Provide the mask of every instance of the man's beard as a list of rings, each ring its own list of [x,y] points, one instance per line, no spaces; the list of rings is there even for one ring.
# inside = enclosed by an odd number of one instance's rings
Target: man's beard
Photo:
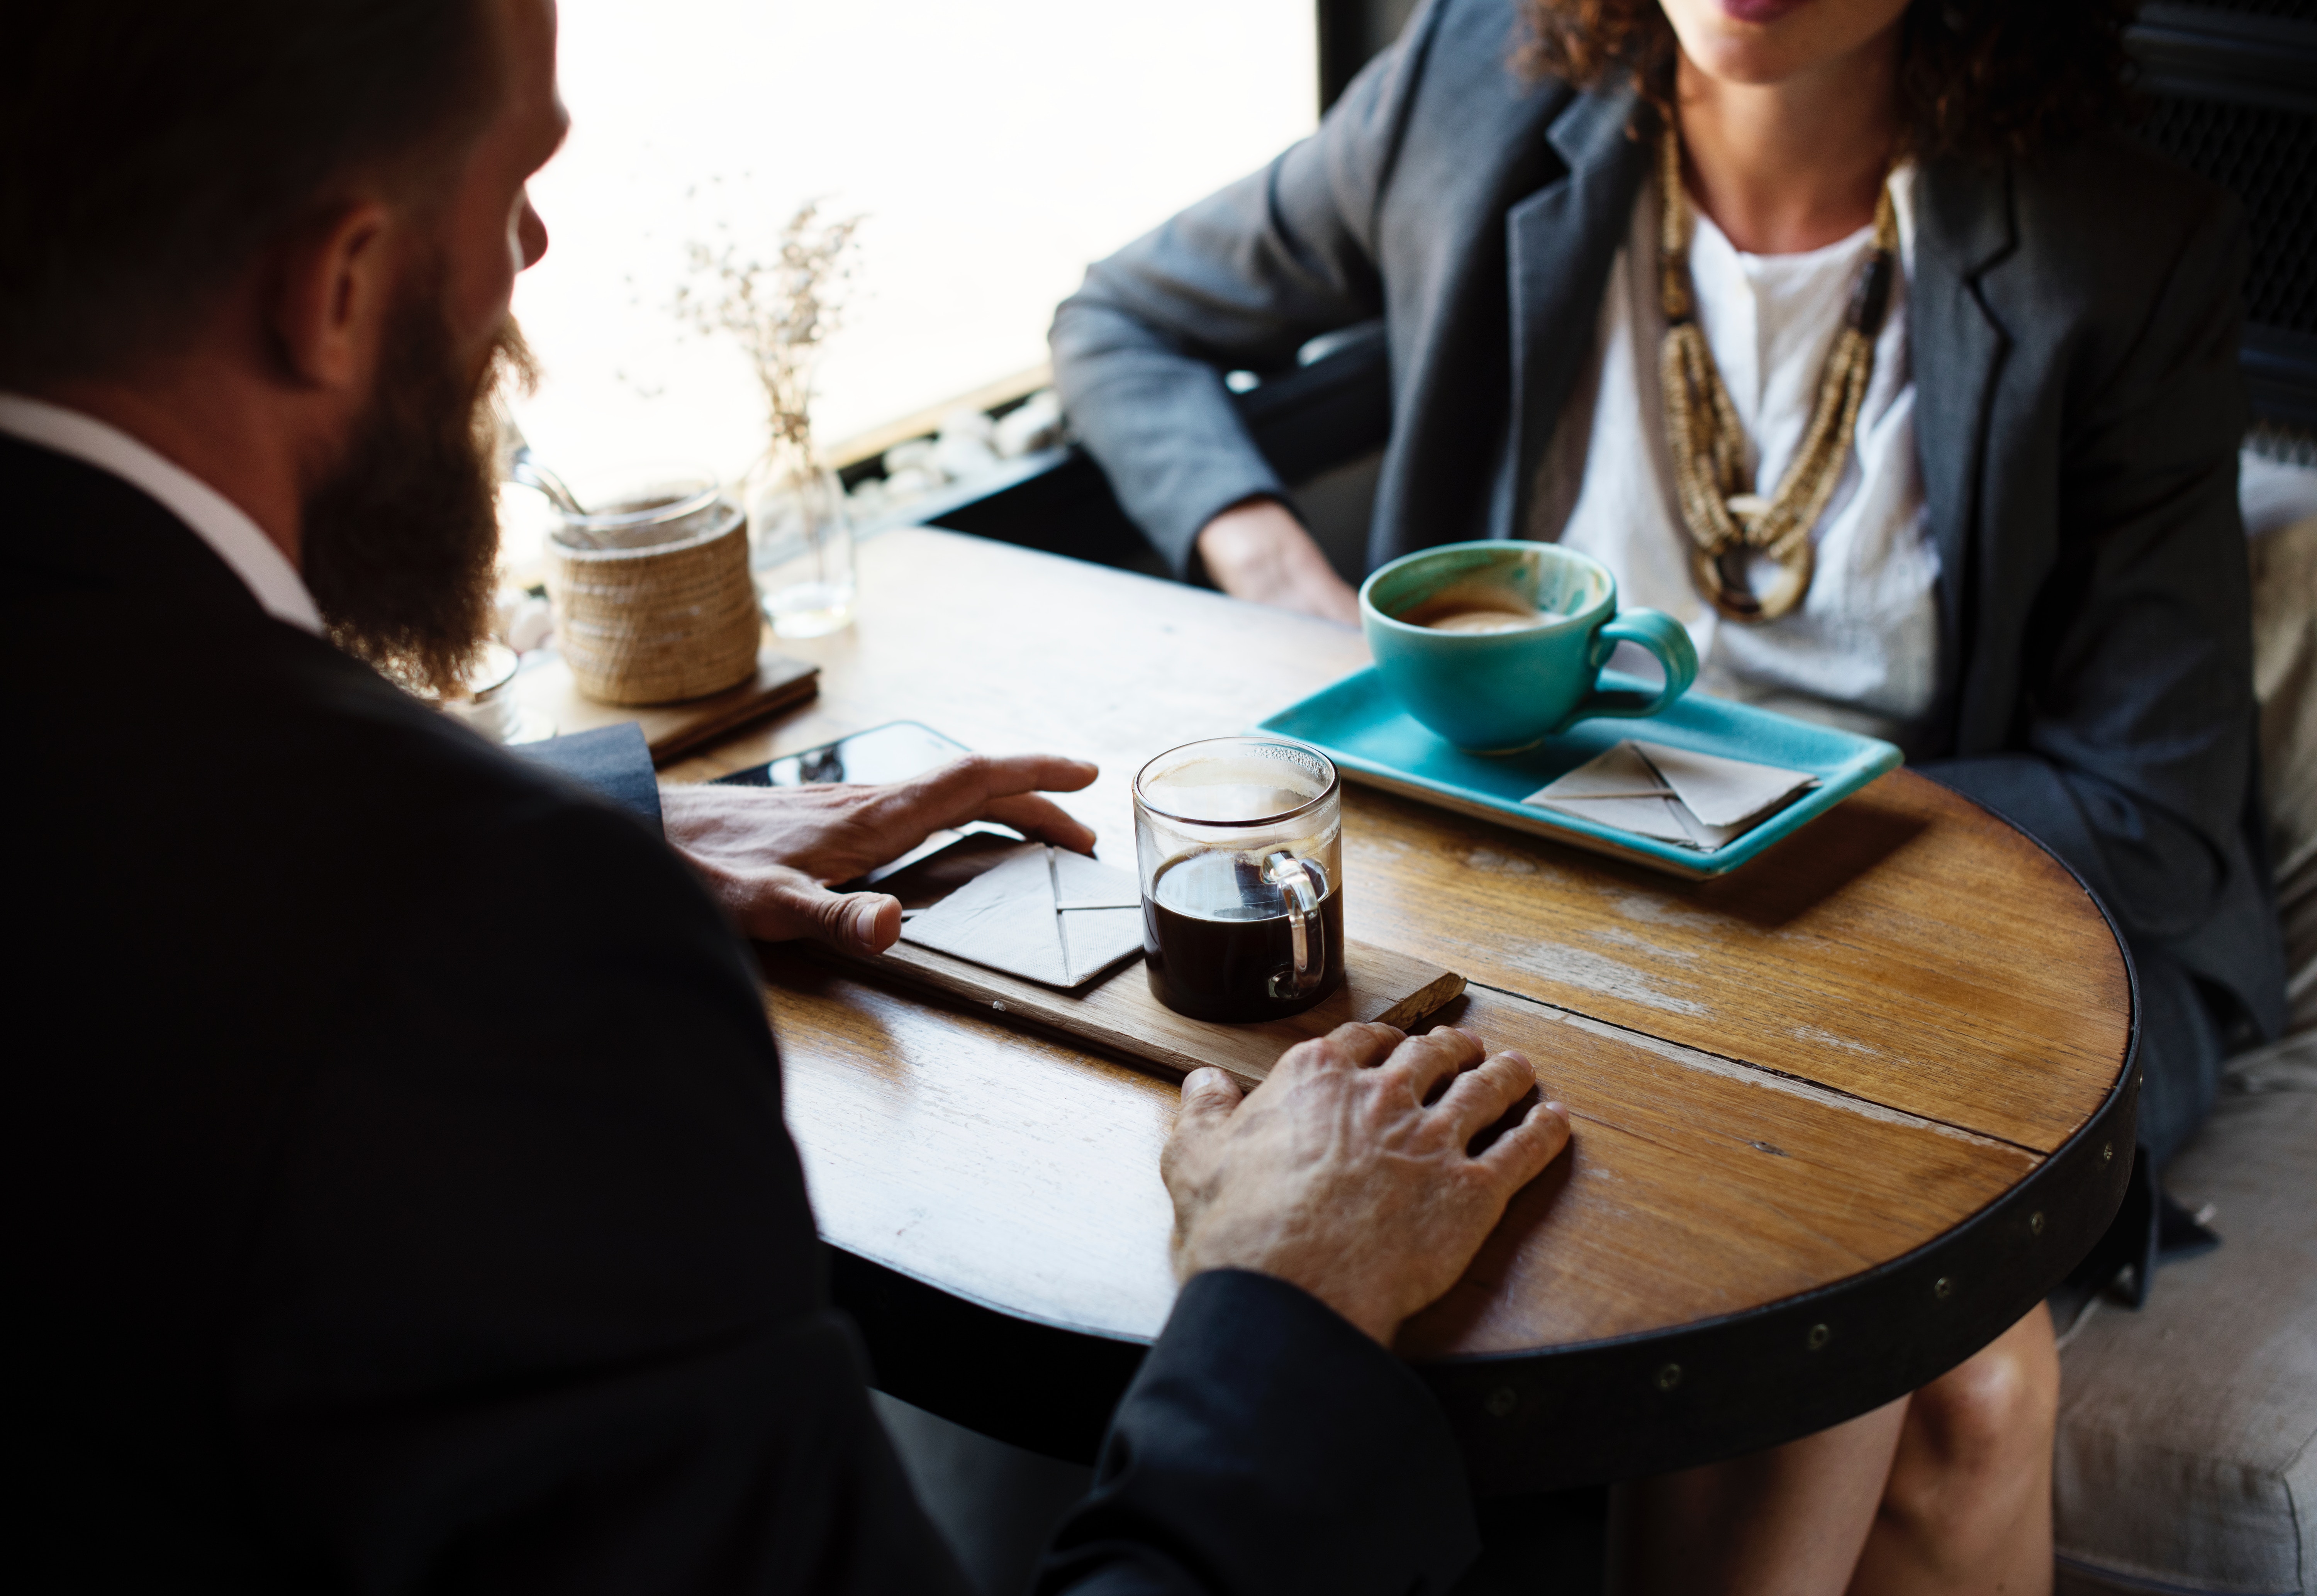
[[[510,319],[478,371],[466,369],[443,314],[443,273],[414,272],[389,314],[377,388],[342,457],[304,498],[301,571],[335,644],[406,685],[439,693],[454,693],[491,626],[497,547],[496,441],[488,406],[499,380],[510,371],[527,386],[533,364]]]

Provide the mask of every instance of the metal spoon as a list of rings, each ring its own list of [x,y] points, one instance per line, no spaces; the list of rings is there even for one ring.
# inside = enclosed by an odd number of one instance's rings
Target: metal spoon
[[[577,524],[588,513],[561,477],[538,459],[505,403],[493,399],[494,419],[508,449],[506,479],[541,493],[565,518],[566,524],[558,534],[565,539],[592,548],[604,546],[599,539]]]

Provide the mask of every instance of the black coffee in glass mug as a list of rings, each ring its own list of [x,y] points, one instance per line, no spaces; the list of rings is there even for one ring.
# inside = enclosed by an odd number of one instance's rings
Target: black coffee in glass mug
[[[1150,761],[1135,780],[1135,801],[1147,975],[1155,996],[1178,1012],[1203,1020],[1247,1022],[1293,1015],[1316,1005],[1342,984],[1344,967],[1339,781],[1332,763],[1312,748],[1281,739],[1235,736],[1187,745]]]

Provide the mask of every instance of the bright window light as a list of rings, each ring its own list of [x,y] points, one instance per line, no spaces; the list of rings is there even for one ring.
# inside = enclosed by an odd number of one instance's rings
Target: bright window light
[[[517,411],[531,444],[549,464],[692,459],[735,479],[762,449],[762,406],[744,357],[726,340],[705,341],[671,309],[691,239],[717,243],[720,221],[768,251],[776,227],[802,199],[825,196],[827,215],[865,215],[847,325],[822,360],[816,428],[824,447],[1039,364],[1053,305],[1078,285],[1083,268],[1198,197],[1257,166],[1315,125],[1315,31],[1310,0],[562,0],[559,71],[574,127],[567,147],[531,185],[551,236],[548,257],[518,282],[514,307],[546,371],[540,393]]]

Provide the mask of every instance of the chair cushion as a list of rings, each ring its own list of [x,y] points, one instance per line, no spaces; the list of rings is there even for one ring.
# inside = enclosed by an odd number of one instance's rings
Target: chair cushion
[[[2304,1034],[2236,1061],[2212,1119],[2172,1164],[2166,1185],[2192,1211],[2209,1202],[2224,1244],[2214,1253],[2165,1268],[2146,1306],[2136,1313],[2104,1304],[2084,1316],[2066,1339],[2056,1458],[2055,1522],[2060,1592],[2317,1592],[2317,1035]]]
[[[2317,1028],[2317,515],[2287,523],[2256,538],[2249,545],[2253,588],[2255,679],[2261,708],[2261,740],[2265,786],[2286,946],[2292,1031]]]

